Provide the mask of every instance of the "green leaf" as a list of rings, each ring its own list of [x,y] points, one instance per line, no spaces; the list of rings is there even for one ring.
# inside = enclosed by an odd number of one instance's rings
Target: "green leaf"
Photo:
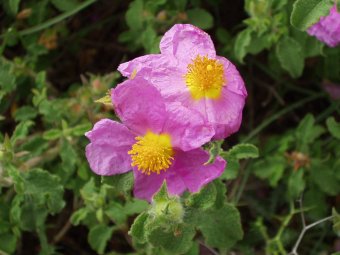
[[[326,121],[327,127],[329,131],[332,135],[333,136],[338,139],[340,139],[340,123],[336,122],[335,118],[333,117],[329,117]]]
[[[125,206],[124,204],[124,209],[123,209],[125,214],[128,215],[132,215],[143,212],[144,211],[148,208],[149,204],[146,201],[137,199],[133,199],[133,200],[126,202]]]
[[[14,144],[17,140],[25,138],[28,135],[30,127],[31,127],[35,124],[34,123],[33,121],[22,121],[24,122],[20,122],[16,127],[11,137],[11,143]]]
[[[207,211],[201,214],[201,219],[198,227],[201,231],[205,239],[206,244],[211,247],[215,247],[221,249],[227,250],[234,246],[237,241],[243,239],[243,232],[240,219],[240,215],[237,209],[233,205],[229,204],[225,204],[221,209]]]
[[[18,13],[20,2],[22,0],[9,0],[9,6],[10,10],[14,16],[15,15]]]
[[[7,253],[10,254],[14,254],[14,253],[16,249],[17,241],[17,237],[13,234],[7,233],[3,233],[5,234],[0,234],[0,254],[2,254],[2,251]]]
[[[131,227],[129,233],[129,234],[139,242],[143,243],[146,241],[145,236],[144,229],[146,222],[148,218],[148,214],[144,212],[135,218],[134,222]]]
[[[340,191],[340,183],[337,179],[335,175],[335,173],[331,168],[331,167],[323,163],[319,160],[314,160],[312,161],[311,170],[311,175],[312,179],[323,192],[327,194],[332,196],[336,196]]]
[[[298,143],[300,151],[305,149],[307,145],[311,143],[323,133],[324,133],[324,128],[318,125],[315,125],[315,120],[313,115],[311,114],[307,114],[301,121],[298,126],[295,133]]]
[[[253,165],[254,173],[257,177],[261,179],[268,180],[271,187],[276,187],[279,181],[282,177],[286,166],[286,162],[284,158],[281,156],[272,156],[270,157],[266,157],[264,160],[258,161]]]
[[[0,60],[0,88],[5,92],[7,93],[13,91],[16,87],[16,78],[14,74],[12,73],[11,69],[12,69],[10,64],[4,63]]]
[[[155,203],[159,202],[168,201],[169,199],[169,197],[167,189],[166,181],[164,181],[161,187],[157,193],[153,196],[153,200]]]
[[[89,131],[92,127],[92,124],[88,122],[89,123],[86,123],[80,124],[72,128],[71,131],[72,135],[77,136],[84,136],[85,132]]]
[[[73,167],[76,165],[78,157],[76,152],[75,150],[69,141],[65,139],[65,140],[62,141],[62,143],[60,151],[60,155],[63,163],[63,167],[66,171],[67,172],[72,172]]]
[[[66,0],[68,1],[62,0],[51,0],[51,3],[60,11],[65,12],[70,11],[76,8],[77,8],[78,4],[79,4],[77,0]]]
[[[232,147],[228,152],[229,155],[235,157],[235,158],[240,160],[241,159],[254,158],[258,158],[259,157],[259,153],[258,149],[255,145],[251,144],[247,144],[245,143],[243,144],[238,144]]]
[[[48,131],[45,131],[43,134],[43,138],[46,140],[54,140],[59,138],[63,135],[62,130],[56,129],[52,129]]]
[[[288,198],[291,199],[297,199],[301,194],[304,189],[306,184],[303,177],[304,174],[303,169],[298,169],[300,170],[291,173],[288,180]]]
[[[111,201],[105,210],[105,214],[117,225],[121,225],[125,223],[127,219],[127,216],[124,210],[122,205],[114,201]]]
[[[112,100],[109,92],[107,95],[95,101],[96,103],[100,103],[105,105],[108,106],[112,106]]]
[[[243,64],[244,63],[243,60],[247,53],[247,49],[249,46],[251,42],[251,38],[252,30],[248,28],[244,30],[238,34],[235,41],[234,52],[235,55],[237,60],[241,63]]]
[[[158,44],[157,35],[157,34],[153,27],[149,26],[143,31],[143,32],[141,36],[143,47],[148,51],[146,52],[152,53],[153,49],[155,49],[155,44]],[[135,74],[133,74],[132,73],[131,78],[135,76]]]
[[[213,17],[211,14],[204,9],[199,8],[195,8],[195,9],[188,10],[187,13],[190,23],[202,29],[209,29],[213,27],[213,21],[214,23]]]
[[[37,111],[34,107],[28,106],[24,106],[20,108],[15,112],[15,120],[18,121],[24,121],[28,120],[33,119],[37,116],[38,112]]]
[[[192,246],[192,240],[196,232],[193,227],[185,224],[181,224],[173,229],[167,229],[163,227],[156,225],[151,224],[151,229],[147,229],[146,234],[147,241],[152,245],[156,247],[160,247],[164,249],[167,253],[174,254],[181,254],[187,252]]]
[[[205,210],[211,207],[215,204],[217,191],[215,187],[214,183],[210,183],[201,189],[198,193],[194,193],[190,195],[186,202],[186,205],[195,208],[197,208]]]
[[[227,164],[226,168],[221,177],[222,179],[231,180],[236,178],[238,174],[238,171],[240,167],[239,160],[233,156],[227,155],[223,157],[226,159],[227,163]]]
[[[301,76],[304,66],[304,57],[301,45],[295,40],[293,38],[287,37],[282,38],[277,45],[276,50],[276,54],[281,65],[283,69],[284,69],[289,72],[290,75],[294,78]]]
[[[210,164],[214,162],[217,156],[219,156],[221,150],[221,146],[223,142],[223,140],[221,141],[214,141],[209,144],[211,144],[211,148],[209,149],[209,153],[210,155],[208,161],[203,164],[205,165]]]
[[[143,1],[141,0],[136,0],[132,2],[131,3],[127,11],[125,17],[127,24],[131,30],[141,30],[143,27]]]
[[[86,218],[89,212],[89,210],[85,207],[79,209],[73,213],[70,220],[72,224],[76,226],[80,224],[80,222]]]
[[[63,187],[60,183],[60,179],[56,176],[51,174],[46,171],[39,169],[33,169],[24,174],[24,194],[29,195],[36,198],[41,204],[45,204],[51,213],[56,213],[60,211],[64,207],[65,203],[63,199],[63,191],[64,193]]]
[[[110,227],[105,225],[96,225],[90,229],[88,236],[88,241],[91,247],[100,254],[103,254],[105,250],[107,243],[110,239],[114,230],[114,227]]]
[[[333,224],[333,229],[336,234],[340,237],[340,215],[336,210],[335,208],[332,208]]]
[[[297,0],[294,4],[290,19],[291,24],[295,27],[303,31],[307,29],[319,20],[321,16],[327,16],[331,8],[334,4],[334,0]]]

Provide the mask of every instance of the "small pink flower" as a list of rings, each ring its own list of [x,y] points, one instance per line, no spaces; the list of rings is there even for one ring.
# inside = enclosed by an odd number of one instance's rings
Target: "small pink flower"
[[[123,75],[130,78],[135,76],[142,77],[152,83],[161,93],[167,102],[181,102],[184,106],[201,112],[207,121],[213,125],[215,132],[214,139],[222,139],[238,131],[242,118],[242,111],[244,106],[247,93],[244,83],[239,73],[233,64],[224,57],[216,56],[216,52],[212,41],[209,35],[195,26],[186,24],[176,24],[163,37],[160,44],[161,54],[153,54],[140,57],[126,63],[121,64],[118,69]]]
[[[191,192],[198,192],[202,186],[219,177],[225,169],[226,163],[222,158],[218,157],[214,163],[204,166],[209,157],[208,153],[198,147],[209,141],[214,134],[213,128],[206,122],[199,112],[189,110],[178,103],[169,104],[165,105],[160,93],[157,89],[150,85],[146,80],[137,77],[132,80],[127,80],[111,92],[113,104],[118,115],[124,124],[107,119],[103,119],[95,124],[92,130],[86,133],[90,141],[86,148],[86,156],[93,171],[100,175],[111,175],[123,173],[133,170],[135,178],[134,193],[136,197],[150,201],[153,195],[160,187],[165,179],[167,183],[169,193],[179,195],[187,189]]]
[[[340,100],[340,84],[336,84],[328,81],[324,81],[322,85],[324,89],[329,95],[333,100]]]
[[[332,47],[336,47],[340,42],[340,14],[337,10],[337,9],[336,5],[332,7],[328,16],[322,17],[320,19],[317,23],[308,28],[307,32],[311,35],[316,37],[321,41],[325,43],[329,46]]]

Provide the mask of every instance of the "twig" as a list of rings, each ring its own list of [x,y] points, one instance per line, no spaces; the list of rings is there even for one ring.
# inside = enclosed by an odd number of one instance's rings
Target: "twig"
[[[209,247],[203,242],[199,240],[198,243],[199,241],[199,245],[200,244],[209,250],[212,254],[217,255],[218,255],[220,254],[213,249]]]
[[[304,225],[302,230],[297,241],[296,242],[292,250],[289,254],[292,255],[298,255],[298,254],[297,250],[300,244],[300,243],[306,232],[308,230],[316,226],[317,225],[329,220],[330,220],[334,217],[333,216],[329,216],[320,220],[310,224],[306,226],[307,225]]]
[[[52,244],[56,244],[57,243],[61,240],[71,227],[72,225],[69,219],[64,226],[62,228],[57,234],[58,235],[55,235],[53,239]]]

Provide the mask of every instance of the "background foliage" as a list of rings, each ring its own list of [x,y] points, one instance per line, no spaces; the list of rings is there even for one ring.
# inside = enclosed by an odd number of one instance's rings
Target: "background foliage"
[[[203,0],[150,0],[116,1],[44,0],[38,1],[2,0],[1,4],[0,93],[0,254],[260,254],[333,254],[340,250],[340,217],[338,213],[340,205],[340,144],[339,101],[325,92],[325,84],[340,83],[340,48],[329,48],[304,31],[322,15],[326,15],[334,2],[330,0],[247,0],[243,1]],[[88,142],[83,134],[97,121],[103,117],[116,118],[109,105],[94,102],[124,79],[115,71],[118,64],[139,55],[157,51],[161,35],[175,23],[193,23],[211,34],[219,55],[225,56],[237,65],[246,83],[249,95],[240,132],[224,141],[206,145],[213,159],[218,153],[228,161],[228,166],[222,177],[195,194],[185,194],[180,198],[168,196],[165,185],[159,192],[151,205],[132,197],[133,178],[131,174],[102,178],[91,173],[84,155],[84,148]]]

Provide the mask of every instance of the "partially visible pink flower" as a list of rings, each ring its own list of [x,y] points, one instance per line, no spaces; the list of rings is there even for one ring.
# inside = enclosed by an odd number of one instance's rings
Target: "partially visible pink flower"
[[[340,84],[330,83],[332,82],[326,81],[322,84],[324,89],[329,95],[333,100],[339,100],[340,98]]]
[[[125,125],[108,119],[103,119],[95,124],[92,130],[86,133],[90,141],[86,148],[86,156],[93,171],[100,175],[111,175],[123,173],[133,170],[135,178],[134,193],[136,197],[150,201],[153,195],[160,187],[165,179],[170,194],[179,195],[185,191],[196,192],[204,185],[220,176],[225,168],[226,162],[219,156],[213,164],[203,165],[209,158],[208,153],[198,147],[209,141],[214,134],[213,128],[206,122],[199,112],[189,110],[178,103],[165,105],[159,91],[143,79],[137,77],[133,80],[127,80],[111,92],[113,104],[118,115]]]
[[[121,64],[118,69],[125,77],[142,77],[152,83],[161,93],[168,103],[176,102],[180,102],[186,107],[197,110],[202,113],[207,121],[213,125],[215,132],[214,139],[222,139],[238,131],[242,118],[242,112],[247,94],[242,78],[234,65],[224,57],[216,56],[216,52],[212,41],[209,35],[195,26],[186,24],[176,24],[163,37],[160,44],[161,54],[153,54],[140,57],[126,63]]]
[[[336,47],[340,42],[340,14],[337,10],[337,6],[336,5],[332,7],[328,16],[322,17],[320,19],[317,23],[308,28],[307,32],[311,35],[316,37],[321,41],[325,43],[329,46],[332,47]]]

